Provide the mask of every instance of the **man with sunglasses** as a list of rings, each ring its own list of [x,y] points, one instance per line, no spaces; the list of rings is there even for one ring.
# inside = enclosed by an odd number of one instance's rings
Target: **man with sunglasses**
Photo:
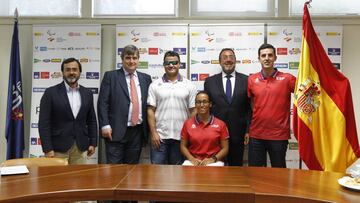
[[[192,111],[195,107],[195,98],[197,90],[194,84],[183,76],[179,74],[180,62],[179,54],[173,51],[165,52],[163,66],[164,64],[165,73],[162,78],[160,78],[152,83],[149,88],[148,98],[147,102],[148,106],[148,120],[151,137],[151,163],[156,164],[164,164],[177,165],[182,164],[183,160],[180,150],[180,134],[184,121],[190,117],[196,112]]]

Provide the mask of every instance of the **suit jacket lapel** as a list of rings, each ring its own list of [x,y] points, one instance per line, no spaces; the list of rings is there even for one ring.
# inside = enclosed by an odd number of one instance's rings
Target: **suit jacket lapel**
[[[240,79],[241,80],[240,76],[236,71],[235,76],[236,74],[235,79],[235,86],[233,96],[233,100],[239,95],[240,91],[243,87],[242,88],[241,83]]]
[[[142,97],[141,95],[142,103],[146,102],[144,103],[148,102],[145,100],[145,96],[142,96],[147,94],[146,91],[146,86],[145,81],[143,77],[143,75],[138,72],[137,73],[139,82],[141,91],[141,93]]]
[[[222,73],[219,73],[217,76],[216,81],[221,85],[216,85],[217,88],[218,86],[218,91],[221,92],[221,96],[224,98],[227,103],[229,103],[227,99],[227,97],[224,91],[224,87],[223,82]]]
[[[117,81],[118,81],[121,88],[124,92],[125,94],[128,98],[129,100],[130,98],[128,88],[126,80],[125,73],[123,69],[120,69],[118,72],[117,77]]]
[[[81,103],[80,107],[77,117],[80,115],[80,112],[81,114],[84,108],[84,106],[86,103],[85,99],[86,100],[85,94],[84,90],[85,92],[85,87],[81,86],[80,85],[79,93],[80,91]]]
[[[57,95],[60,95],[60,100],[61,98],[63,105],[64,103],[64,108],[65,110],[71,118],[74,118],[70,105],[68,97],[67,92],[65,85],[65,81],[64,83],[63,81],[59,87],[58,92],[59,94]]]

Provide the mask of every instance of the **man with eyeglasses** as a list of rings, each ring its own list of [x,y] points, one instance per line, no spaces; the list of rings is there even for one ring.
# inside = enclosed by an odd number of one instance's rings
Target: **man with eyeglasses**
[[[227,164],[231,166],[243,166],[243,160],[244,144],[247,144],[248,140],[248,130],[251,117],[251,111],[250,100],[247,95],[247,83],[248,77],[245,75],[235,71],[236,61],[236,57],[233,49],[225,48],[221,50],[219,57],[219,62],[222,69],[222,72],[213,76],[206,78],[204,85],[204,90],[209,93],[210,98],[212,101],[212,106],[211,111],[213,115],[226,123],[229,131],[229,152],[227,158]]]
[[[121,69],[109,71],[105,73],[101,84],[98,102],[98,108],[99,126],[101,131],[101,135],[105,140],[106,153],[107,163],[114,164],[137,164],[140,158],[141,150],[143,144],[147,143],[148,131],[146,105],[148,90],[152,78],[147,74],[137,71],[139,63],[139,51],[137,47],[133,45],[129,45],[124,47],[121,53],[122,65]]]
[[[197,90],[194,84],[183,76],[179,74],[180,62],[179,54],[173,51],[169,51],[165,53],[163,62],[165,73],[162,78],[160,78],[152,83],[149,88],[148,98],[147,102],[148,106],[148,119],[151,137],[151,151],[150,155],[152,164],[164,164],[177,165],[182,164],[183,160],[180,150],[180,132],[183,125],[184,121],[194,114],[195,98]]]

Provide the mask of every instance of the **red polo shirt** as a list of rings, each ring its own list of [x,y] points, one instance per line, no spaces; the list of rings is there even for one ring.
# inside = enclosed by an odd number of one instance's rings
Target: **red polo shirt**
[[[253,107],[253,113],[249,133],[250,137],[267,140],[285,140],[290,139],[290,114],[291,94],[294,90],[296,79],[293,75],[276,70],[271,77],[265,78],[261,72],[249,76],[248,81],[248,96],[251,97]]]
[[[202,159],[211,157],[217,154],[221,149],[221,140],[228,139],[229,135],[228,130],[225,123],[219,119],[212,116],[210,121],[207,125],[197,120],[196,116],[195,116],[185,121],[181,133],[181,139],[186,139],[188,142],[188,149],[191,154],[196,158],[202,160]]]

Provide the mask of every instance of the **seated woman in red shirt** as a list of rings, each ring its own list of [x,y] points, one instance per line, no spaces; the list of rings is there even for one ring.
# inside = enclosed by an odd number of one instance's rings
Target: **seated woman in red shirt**
[[[229,136],[228,130],[224,122],[210,114],[210,109],[212,105],[208,94],[204,91],[201,91],[197,93],[195,100],[195,107],[197,111],[197,115],[185,121],[181,133],[181,142],[180,147],[182,154],[187,158],[182,165],[209,166],[222,166],[225,164],[222,161],[226,156],[228,152],[229,144],[228,140]]]

